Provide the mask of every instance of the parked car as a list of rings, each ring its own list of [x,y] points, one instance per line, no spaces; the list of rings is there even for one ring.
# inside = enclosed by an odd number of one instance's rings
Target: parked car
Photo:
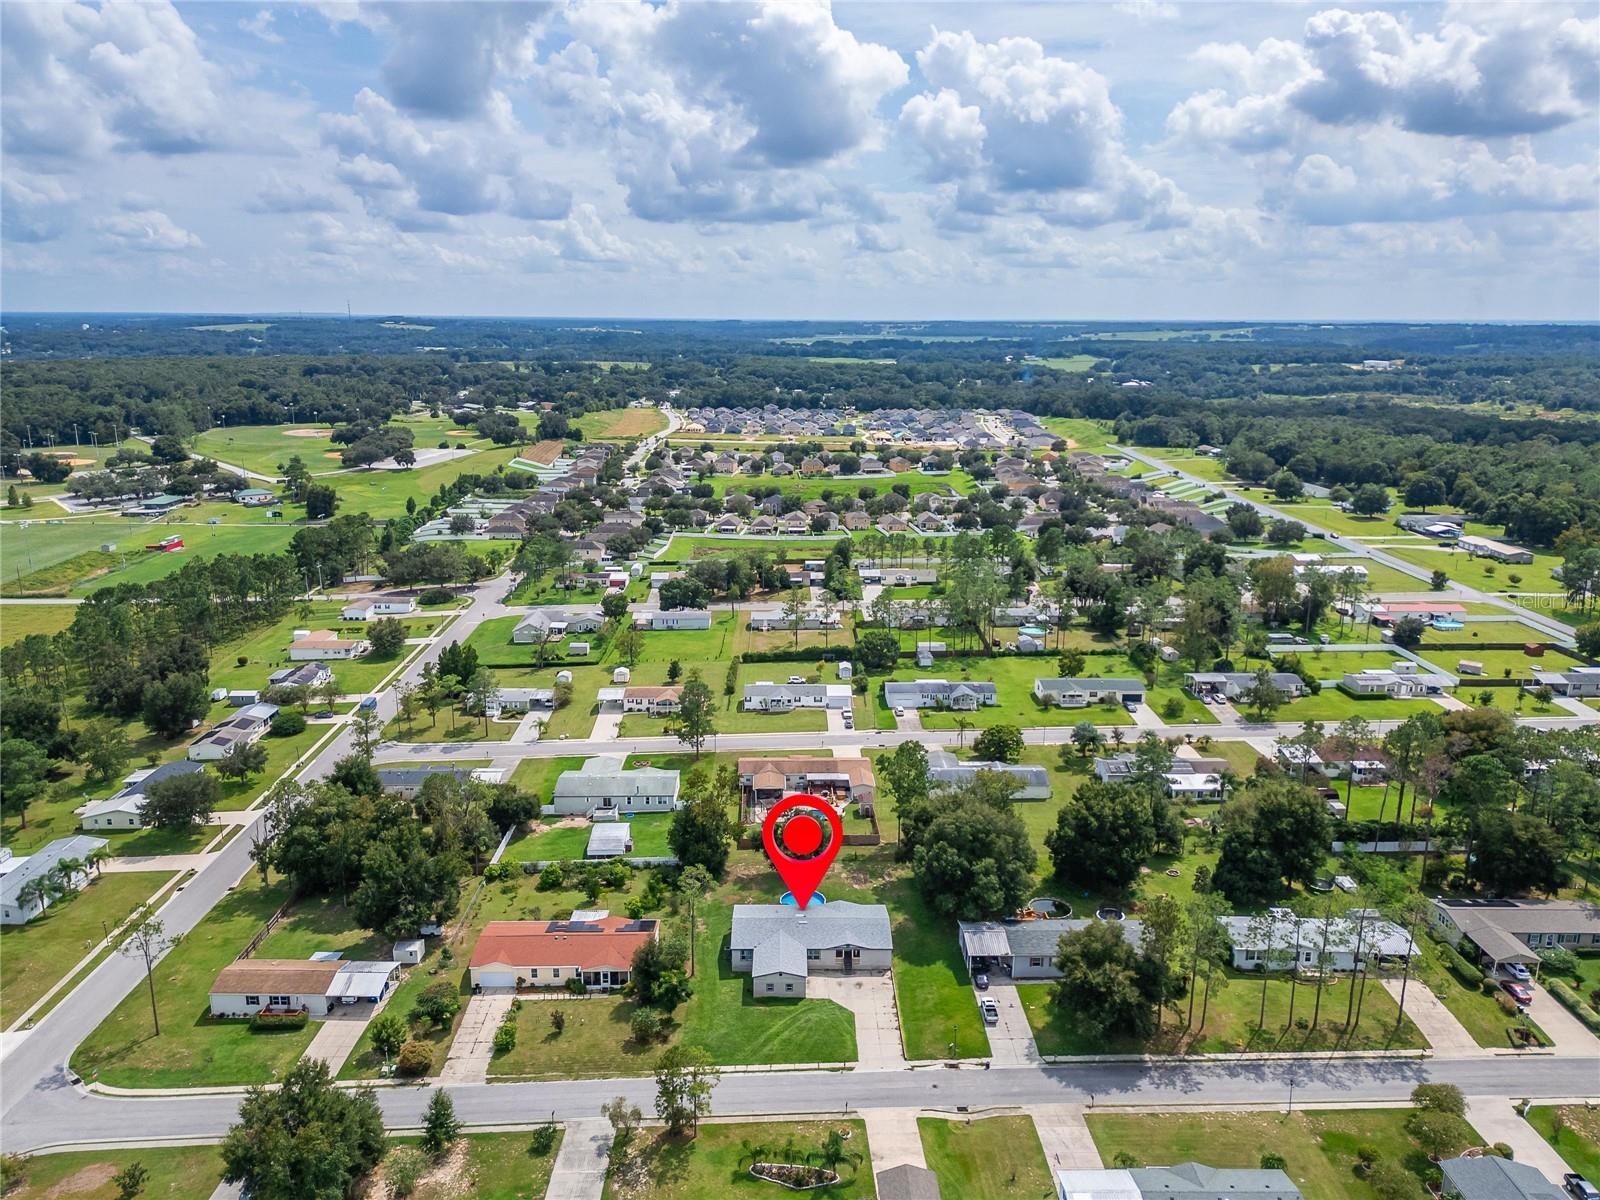
[[[1508,993],[1519,1005],[1526,1006],[1533,1002],[1533,994],[1530,988],[1523,983],[1512,980],[1504,980],[1501,984],[1502,989]]]
[[[1576,1200],[1600,1200],[1600,1188],[1597,1188],[1582,1176],[1576,1173],[1566,1173],[1562,1180],[1564,1190]]]
[[[894,715],[898,718],[905,717],[905,710],[903,706],[896,706],[894,709]]]
[[[974,978],[975,987],[980,991],[989,989],[989,978],[986,973],[979,973]]]
[[[1504,965],[1502,969],[1506,975],[1521,982],[1528,982],[1531,978],[1531,974],[1525,965],[1518,963],[1510,963]]]
[[[804,684],[804,678],[797,675],[792,675],[788,677],[788,683],[792,685]]]
[[[998,1006],[995,1000],[989,997],[985,997],[980,1000],[980,1009],[984,1022],[989,1025],[997,1025],[999,1021],[999,1013]]]

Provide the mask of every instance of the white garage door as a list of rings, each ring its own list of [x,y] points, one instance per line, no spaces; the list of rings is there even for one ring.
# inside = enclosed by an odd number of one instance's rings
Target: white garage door
[[[510,988],[515,986],[516,978],[514,972],[506,971],[484,971],[479,973],[478,980],[481,987],[488,988]]]

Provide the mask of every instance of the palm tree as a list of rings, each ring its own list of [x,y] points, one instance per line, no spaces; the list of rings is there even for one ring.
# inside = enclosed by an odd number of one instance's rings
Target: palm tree
[[[87,868],[84,860],[73,858],[61,858],[51,869],[50,874],[57,886],[63,893],[74,888],[77,884],[78,878],[86,873]]]
[[[49,885],[42,876],[30,880],[23,884],[18,893],[18,899],[27,920],[28,910],[37,907],[37,912],[42,912],[51,889]]]
[[[86,860],[87,864],[94,869],[97,875],[101,873],[103,865],[112,855],[109,847],[103,846],[91,851]]]
[[[958,715],[955,718],[955,722],[958,728],[958,748],[964,748],[964,740],[966,732],[972,728],[973,722],[964,716]]]

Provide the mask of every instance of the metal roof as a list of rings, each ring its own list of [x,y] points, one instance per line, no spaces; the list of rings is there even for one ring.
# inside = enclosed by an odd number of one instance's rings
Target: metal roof
[[[107,839],[80,834],[52,841],[33,854],[13,860],[13,864],[0,879],[0,903],[16,906],[21,889],[31,880],[45,876],[64,859],[84,860],[93,852],[108,845]]]

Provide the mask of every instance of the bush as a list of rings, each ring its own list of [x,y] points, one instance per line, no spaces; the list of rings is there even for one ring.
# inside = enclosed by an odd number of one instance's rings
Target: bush
[[[439,587],[433,587],[425,590],[418,595],[418,603],[423,606],[443,605],[452,602],[456,599],[454,593],[447,588]]]
[[[1592,1032],[1600,1035],[1600,1013],[1584,1001],[1580,994],[1562,980],[1546,977],[1543,981],[1546,990],[1573,1013]]]
[[[1423,1196],[1422,1188],[1415,1176],[1396,1163],[1385,1161],[1376,1163],[1368,1175],[1367,1182],[1373,1193],[1381,1200],[1415,1200]]]
[[[528,1151],[530,1155],[541,1157],[548,1155],[554,1148],[557,1137],[557,1127],[552,1123],[548,1122],[535,1128],[532,1134]]]
[[[1489,1152],[1498,1157],[1509,1160],[1514,1159],[1514,1153],[1513,1149],[1509,1144],[1502,1142],[1497,1142],[1487,1148]]]
[[[1448,944],[1441,944],[1439,948],[1441,956],[1452,974],[1461,982],[1469,987],[1477,987],[1483,980],[1483,974],[1477,967],[1470,963]]]
[[[444,979],[424,987],[417,998],[409,1015],[413,1021],[425,1021],[434,1026],[443,1026],[449,1024],[459,1010],[461,1004],[457,985]]]
[[[1285,1170],[1287,1166],[1287,1160],[1280,1154],[1271,1151],[1261,1154],[1259,1161],[1259,1165],[1262,1170]]]
[[[280,710],[269,727],[269,736],[280,737],[289,737],[303,733],[307,726],[307,722],[304,716],[297,712]]]
[[[1140,1159],[1126,1150],[1116,1152],[1112,1164],[1119,1169],[1135,1169],[1141,1167],[1142,1163]]]
[[[1553,947],[1537,951],[1540,958],[1546,966],[1552,970],[1565,975],[1576,975],[1579,967],[1578,956],[1570,950],[1563,947]]]
[[[587,989],[585,984],[581,977],[573,976],[566,981],[566,990],[570,993],[576,995],[584,995]]]
[[[1381,1157],[1381,1153],[1377,1147],[1369,1143],[1363,1143],[1356,1148],[1356,1155],[1362,1168],[1367,1171],[1371,1170]]]
[[[236,666],[242,668],[248,666],[249,660],[247,655],[240,655],[236,657]]]
[[[7,1193],[18,1187],[26,1180],[27,1170],[30,1160],[29,1156],[17,1153],[0,1154],[0,1194]]]
[[[420,1151],[408,1145],[392,1149],[384,1159],[384,1175],[396,1197],[405,1197],[412,1195],[428,1165],[428,1158]]]
[[[497,1029],[493,1041],[493,1049],[495,1054],[504,1054],[513,1049],[516,1043],[516,1023],[511,1021],[505,1021]]]
[[[1469,1146],[1476,1144],[1476,1134],[1470,1125],[1460,1116],[1444,1111],[1419,1110],[1407,1118],[1406,1127],[1408,1132],[1426,1154],[1442,1159],[1456,1155]]]
[[[647,1045],[659,1039],[665,1033],[666,1021],[662,1014],[650,1008],[639,1008],[634,1013],[630,1022],[630,1033],[634,1040],[641,1045]]]
[[[558,890],[563,886],[564,878],[564,873],[560,865],[551,862],[541,870],[537,886],[542,890]]]
[[[396,1060],[396,1072],[402,1076],[415,1077],[425,1075],[431,1071],[433,1060],[433,1049],[428,1042],[417,1040],[410,1040],[402,1046]]]
[[[1497,991],[1494,995],[1499,1006],[1507,1016],[1515,1016],[1518,1011],[1518,1004],[1510,995],[1502,991]]]
[[[309,1019],[308,1014],[302,1011],[287,1013],[271,1013],[264,1011],[259,1011],[251,1017],[250,1024],[252,1031],[265,1032],[284,1030],[296,1030],[305,1028]]]

